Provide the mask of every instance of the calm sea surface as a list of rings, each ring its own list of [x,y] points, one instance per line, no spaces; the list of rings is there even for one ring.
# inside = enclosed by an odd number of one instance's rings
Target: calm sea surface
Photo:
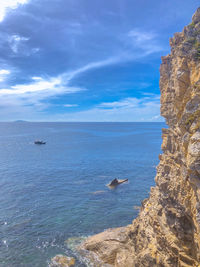
[[[165,127],[165,123],[29,123],[18,122],[14,123],[0,123],[0,267],[46,267],[50,259],[57,254],[66,254],[70,256],[75,256],[72,250],[74,242],[82,237],[97,233],[107,228],[128,225],[137,216],[138,210],[133,206],[139,206],[142,199],[148,196],[150,187],[154,185],[155,168],[158,163],[158,156],[160,152],[161,138],[161,128]],[[130,183],[120,185],[116,190],[109,190],[105,184],[117,177],[121,179],[128,178]],[[47,145],[34,145],[34,139],[41,139],[46,141]],[[84,266],[81,262],[77,261],[76,266]]]

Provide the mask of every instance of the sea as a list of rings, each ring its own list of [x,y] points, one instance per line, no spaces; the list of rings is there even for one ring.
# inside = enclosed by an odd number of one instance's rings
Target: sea
[[[48,267],[52,257],[58,254],[76,257],[76,267],[86,266],[75,250],[76,245],[87,237],[113,227],[127,226],[137,216],[143,199],[148,197],[151,187],[155,185],[156,167],[159,161],[158,156],[161,152],[161,129],[166,127],[164,123],[68,123],[61,122],[51,123],[12,122],[8,123],[1,122],[0,127],[0,267]],[[107,188],[107,184],[115,178],[122,179],[128,179],[128,182],[120,185],[114,189]],[[46,141],[46,145],[37,145],[33,142],[38,139]]]

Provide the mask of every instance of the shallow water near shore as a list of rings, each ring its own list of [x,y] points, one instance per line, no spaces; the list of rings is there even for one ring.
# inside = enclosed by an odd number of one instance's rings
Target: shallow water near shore
[[[0,123],[0,240],[0,267],[47,267],[50,259],[57,254],[66,254],[73,257],[73,242],[80,238],[100,232],[107,228],[123,226],[131,223],[138,213],[138,207],[143,199],[148,196],[150,187],[154,185],[154,180],[161,142],[161,129],[165,127],[165,123],[35,123],[18,122],[14,123]],[[124,179],[128,178],[130,182],[122,184],[111,191],[106,185],[114,178]],[[35,145],[33,140],[40,139],[47,141],[46,145]],[[77,262],[76,266],[85,266],[81,262]],[[68,244],[64,241],[68,239]]]

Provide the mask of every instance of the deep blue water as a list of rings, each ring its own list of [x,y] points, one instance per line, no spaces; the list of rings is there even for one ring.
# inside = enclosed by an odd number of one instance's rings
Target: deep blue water
[[[1,267],[30,267],[35,266],[39,267],[48,266],[48,261],[55,255],[65,253],[70,256],[74,253],[68,248],[64,241],[68,238],[86,236],[102,231],[107,228],[128,225],[137,216],[138,210],[133,206],[139,206],[142,199],[148,196],[150,187],[154,185],[154,180],[161,142],[161,128],[165,127],[165,123],[27,123],[0,123],[0,263]],[[106,184],[116,177],[122,179],[128,177],[129,183],[121,185],[114,190],[107,189]],[[37,145],[33,143],[35,139],[41,139],[47,141],[46,145]],[[76,266],[84,266],[78,260]]]

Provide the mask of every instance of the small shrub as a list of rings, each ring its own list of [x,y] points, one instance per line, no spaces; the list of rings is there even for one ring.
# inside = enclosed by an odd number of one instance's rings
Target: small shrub
[[[191,22],[188,26],[192,28],[195,27],[195,23],[193,22]]]

